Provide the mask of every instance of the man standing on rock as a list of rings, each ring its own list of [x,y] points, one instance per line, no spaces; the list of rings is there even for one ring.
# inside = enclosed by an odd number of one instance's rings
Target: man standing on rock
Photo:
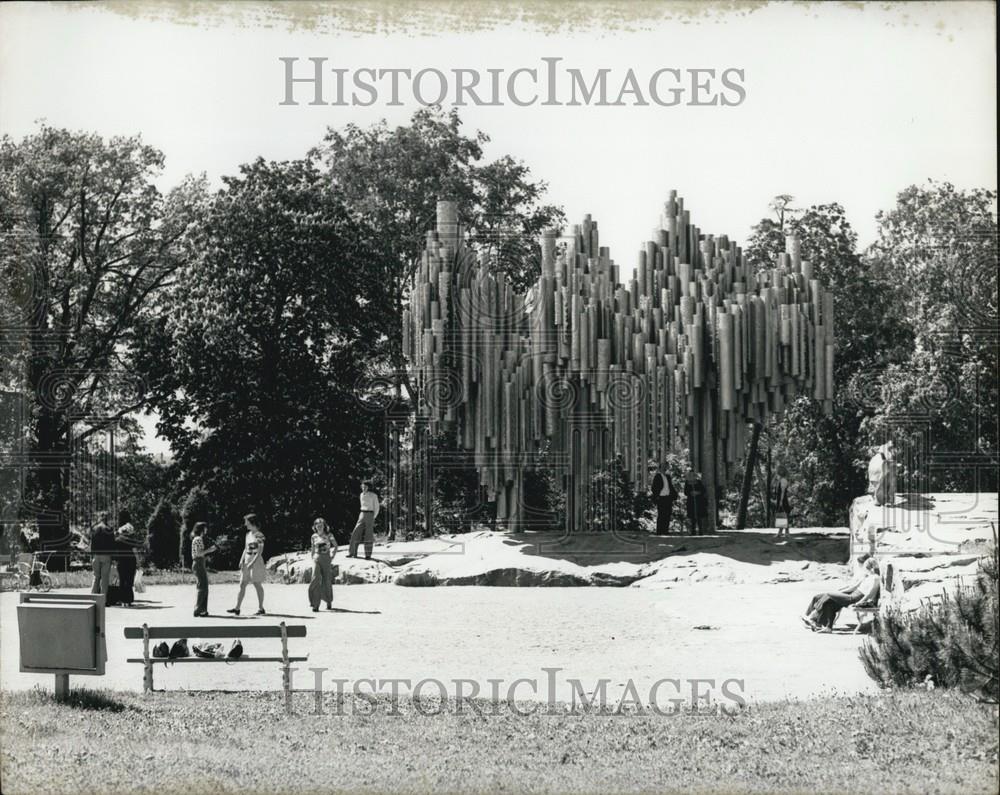
[[[666,464],[658,465],[651,484],[651,490],[657,506],[657,535],[666,535],[670,532],[669,528],[673,507],[678,495],[667,469]]]
[[[356,558],[358,545],[363,541],[365,550],[365,560],[371,560],[374,543],[374,522],[380,510],[379,500],[376,494],[370,490],[372,485],[367,481],[363,481],[361,485],[360,504],[360,514],[351,536],[349,544],[349,552],[348,557]]]

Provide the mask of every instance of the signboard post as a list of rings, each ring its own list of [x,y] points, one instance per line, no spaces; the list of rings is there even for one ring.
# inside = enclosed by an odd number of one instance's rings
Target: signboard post
[[[55,697],[61,701],[69,696],[69,675],[104,676],[107,658],[105,612],[105,596],[98,594],[85,594],[21,593],[17,609],[20,651],[20,672],[25,673],[52,673],[55,677]]]

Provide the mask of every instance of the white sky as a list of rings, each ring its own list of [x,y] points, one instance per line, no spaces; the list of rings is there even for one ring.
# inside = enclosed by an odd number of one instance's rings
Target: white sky
[[[33,130],[35,120],[109,135],[139,133],[167,155],[167,185],[189,172],[205,172],[215,180],[257,156],[278,159],[298,157],[320,140],[327,125],[405,122],[415,107],[281,107],[283,70],[278,57],[328,56],[330,66],[422,69],[541,67],[542,56],[563,57],[562,67],[650,73],[660,68],[744,68],[747,100],[739,107],[467,107],[461,110],[468,132],[480,127],[493,137],[486,155],[513,154],[550,184],[549,200],[564,205],[571,223],[589,211],[599,223],[603,245],[627,268],[651,230],[668,189],[677,188],[702,230],[744,240],[775,194],[792,193],[798,206],[839,200],[865,245],[875,237],[875,212],[892,207],[897,191],[928,178],[951,181],[960,187],[996,187],[995,6],[984,3],[871,5],[862,10],[838,5],[775,4],[761,10],[689,23],[666,21],[654,31],[540,33],[513,25],[492,31],[413,36],[403,32],[366,36],[230,26],[198,27],[119,16],[97,6],[0,5],[0,130],[17,138]]]

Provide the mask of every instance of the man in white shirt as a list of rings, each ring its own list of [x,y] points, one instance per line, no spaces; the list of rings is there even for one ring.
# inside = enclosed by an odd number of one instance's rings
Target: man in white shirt
[[[370,484],[367,480],[361,483],[360,506],[360,514],[351,536],[349,544],[349,552],[348,557],[357,557],[357,549],[363,538],[365,552],[365,559],[370,560],[372,556],[374,541],[374,522],[380,510],[379,500],[376,494],[370,490]]]

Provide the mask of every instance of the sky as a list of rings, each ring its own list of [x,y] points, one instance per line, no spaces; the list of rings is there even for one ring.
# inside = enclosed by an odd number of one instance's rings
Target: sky
[[[570,4],[575,25],[533,27],[523,14],[495,14],[491,24],[450,31],[444,24],[414,30],[386,24],[371,34],[358,25],[339,27],[336,15],[317,24],[286,23],[279,12],[255,26],[214,4],[211,17],[197,20],[163,6],[10,3],[0,6],[0,132],[18,138],[33,131],[37,121],[109,135],[138,133],[166,154],[165,188],[189,173],[205,173],[215,182],[257,156],[273,159],[295,158],[320,141],[328,126],[405,123],[417,105],[387,106],[388,91],[372,106],[283,106],[283,57],[326,57],[337,68],[537,69],[548,56],[590,75],[601,68],[647,76],[659,68],[742,68],[746,99],[734,107],[467,106],[460,110],[467,129],[488,131],[487,158],[513,154],[549,185],[547,200],[563,206],[571,223],[591,213],[613,258],[628,270],[655,223],[668,190],[676,188],[702,230],[744,241],[775,195],[792,194],[796,206],[839,201],[864,246],[875,238],[877,211],[890,209],[900,189],[930,179],[950,181],[961,188],[997,187],[995,5],[974,3],[850,4],[777,3],[691,17],[675,15],[630,26],[589,23],[586,4]]]

